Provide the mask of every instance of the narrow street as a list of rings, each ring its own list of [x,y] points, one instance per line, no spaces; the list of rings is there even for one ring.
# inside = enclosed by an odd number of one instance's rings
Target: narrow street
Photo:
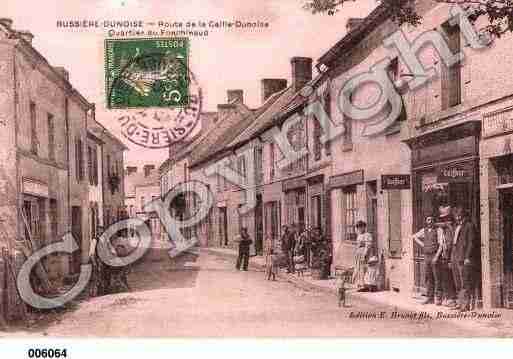
[[[202,252],[199,256],[185,255],[174,263],[168,260],[154,261],[148,260],[135,267],[129,278],[133,292],[94,298],[81,302],[73,309],[60,314],[58,318],[44,325],[40,324],[30,330],[22,329],[0,334],[9,336],[42,335],[53,337],[161,337],[200,336],[217,337],[330,336],[335,337],[374,336],[506,336],[496,324],[490,323],[489,327],[472,331],[442,320],[427,321],[417,320],[350,319],[349,314],[356,311],[392,312],[395,308],[380,306],[352,298],[350,308],[338,308],[335,296],[297,288],[293,284],[282,281],[270,282],[265,280],[263,272],[252,267],[248,272],[237,272],[232,261]]]

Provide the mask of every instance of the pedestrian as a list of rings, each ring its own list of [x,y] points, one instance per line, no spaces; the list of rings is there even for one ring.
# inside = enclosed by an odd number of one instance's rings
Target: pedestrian
[[[443,294],[443,304],[447,307],[452,308],[457,305],[457,298],[452,270],[450,267],[451,252],[452,248],[452,243],[454,236],[454,222],[450,206],[441,206],[439,209],[439,219],[437,226],[443,230],[442,251],[438,263],[440,274],[440,278]]]
[[[477,241],[473,224],[468,220],[466,211],[462,208],[458,207],[455,212],[456,225],[452,247],[451,260],[451,266],[455,285],[458,296],[458,305],[453,308],[466,313],[470,308],[470,295],[475,285],[477,268],[479,263],[480,249]]]
[[[427,297],[421,304],[429,304],[434,303],[437,305],[442,305],[442,291],[440,269],[438,261],[442,251],[443,236],[444,238],[443,230],[439,227],[435,227],[434,215],[428,215],[425,219],[425,227],[413,235],[413,238],[417,244],[421,246],[424,257],[425,271],[425,278],[427,289]]]
[[[284,258],[286,267],[288,272],[289,272],[290,268],[290,262],[289,264],[290,259],[289,256],[290,236],[291,234],[288,226],[284,225],[282,228],[281,245],[281,253]]]
[[[312,244],[311,246],[312,238],[312,233],[311,229],[305,229],[304,234],[304,252],[306,265],[309,269],[311,266],[311,256]]]
[[[251,239],[245,227],[241,227],[241,233],[238,239],[239,245],[238,257],[236,265],[236,269],[240,271],[241,265],[243,271],[248,271],[248,266],[250,250],[250,246],[253,241]]]
[[[275,253],[273,249],[271,249],[268,255],[268,257],[266,261],[266,272],[267,280],[271,280],[271,276],[273,281],[276,281],[276,273],[278,269],[278,257]]]
[[[358,232],[356,240],[357,246],[354,263],[353,284],[355,284],[358,292],[369,291],[365,284],[364,279],[367,268],[367,263],[373,243],[372,235],[367,231],[367,223],[361,220],[356,223],[356,228]]]
[[[282,249],[283,253],[286,257],[287,269],[287,273],[295,273],[294,266],[294,258],[295,242],[296,244],[295,237],[295,225],[291,225],[290,228],[286,225],[282,238]]]

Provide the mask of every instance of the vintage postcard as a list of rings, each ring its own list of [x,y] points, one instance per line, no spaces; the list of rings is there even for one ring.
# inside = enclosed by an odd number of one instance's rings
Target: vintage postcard
[[[513,337],[513,87],[513,7],[510,1],[394,0],[325,1],[321,0],[202,1],[84,0],[32,2],[8,0],[0,16],[0,338],[206,338],[295,338]],[[30,346],[23,357],[73,357],[68,346]]]

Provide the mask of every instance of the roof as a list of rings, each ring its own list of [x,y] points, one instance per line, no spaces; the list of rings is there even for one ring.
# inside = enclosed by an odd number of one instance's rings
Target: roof
[[[89,118],[87,122],[87,128],[88,132],[100,140],[105,143],[105,139],[108,139],[118,146],[124,151],[128,150],[128,147],[101,124],[93,118]]]
[[[235,111],[231,112],[219,119],[218,123],[201,143],[198,149],[191,154],[190,165],[192,167],[197,166],[217,156],[221,153],[230,148],[231,142],[245,130],[261,114],[279,97],[277,96],[271,96],[259,109],[253,110],[249,109],[242,103],[236,101],[231,105],[235,106]]]
[[[300,91],[295,92],[293,86],[291,86],[281,92],[277,93],[273,102],[258,115],[253,123],[232,141],[229,145],[231,147],[235,147],[240,146],[266,131],[270,128],[278,124],[307,103],[308,98],[301,95]],[[324,74],[319,74],[305,85],[314,87],[324,78]]]
[[[318,59],[318,63],[328,65],[338,58],[340,53],[351,49],[356,44],[364,38],[368,32],[373,30],[379,24],[387,20],[388,18],[385,5],[381,3],[359,24],[351,31],[349,32],[340,40],[323,55]]]
[[[125,191],[126,197],[133,196],[135,195],[135,191],[136,187],[147,186],[152,185],[159,186],[159,173],[157,170],[153,170],[148,177],[144,177],[144,171],[139,172],[124,176],[125,187]]]
[[[19,31],[11,27],[4,24],[0,24],[0,30],[4,32],[9,38],[17,41],[18,49],[27,52],[38,60],[37,63],[42,65],[61,82],[69,92],[83,107],[83,108],[90,109],[94,108],[94,104],[90,103],[71,83],[68,78],[65,78],[54,66],[50,65],[47,59],[33,46],[31,42],[26,41],[20,34],[24,31]]]

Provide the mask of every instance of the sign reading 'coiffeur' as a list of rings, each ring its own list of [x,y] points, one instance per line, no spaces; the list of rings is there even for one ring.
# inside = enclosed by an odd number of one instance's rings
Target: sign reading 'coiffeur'
[[[402,190],[411,188],[411,184],[410,175],[392,174],[394,175],[382,175],[381,180],[381,185],[383,190]]]
[[[473,167],[467,163],[463,164],[453,164],[440,167],[438,173],[438,182],[467,182],[472,180],[473,176]]]

